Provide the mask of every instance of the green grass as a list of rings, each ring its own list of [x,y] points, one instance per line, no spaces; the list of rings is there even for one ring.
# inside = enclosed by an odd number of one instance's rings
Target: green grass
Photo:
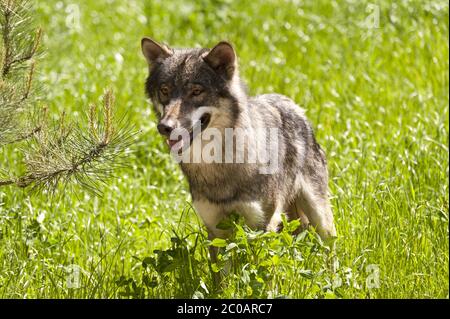
[[[79,1],[80,28],[71,28],[69,1],[48,0],[38,2],[36,19],[45,31],[44,45],[46,53],[39,65],[39,79],[47,89],[44,99],[54,114],[65,109],[74,119],[89,101],[97,101],[106,86],[114,88],[120,112],[127,112],[133,125],[142,132],[129,160],[130,168],[118,171],[104,191],[104,198],[93,198],[78,188],[52,200],[47,194],[33,195],[14,188],[0,188],[0,298],[11,298],[213,297],[374,298],[449,298],[449,292],[449,193],[449,124],[448,1],[395,1],[394,5],[386,1],[256,1],[204,0],[189,4],[184,1]],[[221,290],[213,285],[204,230],[191,207],[187,184],[156,131],[155,117],[145,99],[143,85],[148,68],[140,52],[140,39],[144,34],[176,47],[211,46],[223,38],[233,42],[239,55],[240,70],[252,93],[278,92],[289,96],[304,107],[328,156],[333,207],[339,236],[334,259],[312,232],[293,239],[287,230],[280,234],[255,234],[240,226],[230,241],[214,243],[227,249],[220,264],[210,266],[217,271],[230,259],[232,266]],[[368,3],[375,3],[380,9],[379,28],[369,28],[363,23],[371,11]],[[0,166],[13,168],[20,159],[13,148],[0,154]],[[80,288],[68,288],[68,268],[72,264],[80,266]],[[379,268],[379,288],[369,288],[365,282],[373,274],[369,264]]]

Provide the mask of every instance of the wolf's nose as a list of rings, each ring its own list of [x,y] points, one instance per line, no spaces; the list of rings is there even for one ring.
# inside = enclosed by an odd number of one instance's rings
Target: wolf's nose
[[[172,121],[165,122],[164,120],[164,122],[160,122],[157,126],[157,128],[160,134],[167,136],[169,136],[172,131],[174,130],[174,126]]]

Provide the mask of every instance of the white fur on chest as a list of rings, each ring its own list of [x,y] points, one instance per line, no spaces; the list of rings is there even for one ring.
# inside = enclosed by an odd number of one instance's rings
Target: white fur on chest
[[[203,221],[205,225],[212,234],[219,237],[225,237],[225,232],[216,228],[216,225],[225,217],[232,212],[235,212],[244,217],[247,225],[252,228],[257,228],[263,226],[265,218],[265,214],[262,208],[261,203],[257,201],[243,202],[235,202],[228,204],[218,204],[212,203],[206,200],[199,200],[192,202],[198,214]]]

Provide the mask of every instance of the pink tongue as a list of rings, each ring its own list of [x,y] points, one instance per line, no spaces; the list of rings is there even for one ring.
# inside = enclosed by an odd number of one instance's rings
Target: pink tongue
[[[179,140],[173,140],[169,139],[166,141],[170,148],[171,148],[176,144],[181,141]]]

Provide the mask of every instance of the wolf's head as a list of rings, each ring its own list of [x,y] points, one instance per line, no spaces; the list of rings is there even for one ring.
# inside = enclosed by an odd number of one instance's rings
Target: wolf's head
[[[195,137],[191,135],[195,124],[200,126],[201,131],[210,126],[221,129],[233,127],[239,115],[241,104],[245,103],[246,97],[239,78],[236,53],[231,45],[226,42],[221,42],[211,49],[172,49],[147,38],[142,38],[142,51],[149,65],[149,75],[146,82],[146,93],[151,100],[157,112],[159,120],[158,131],[167,138],[168,145],[172,148],[179,140],[173,141],[169,140],[170,134],[176,129],[183,129],[190,132],[190,143]]]

